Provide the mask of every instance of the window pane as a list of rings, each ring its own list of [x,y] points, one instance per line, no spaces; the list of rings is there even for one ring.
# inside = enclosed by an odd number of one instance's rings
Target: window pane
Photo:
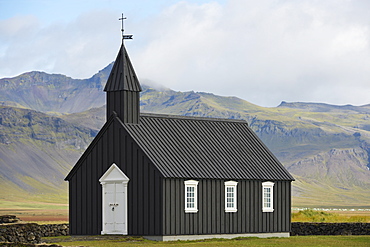
[[[230,208],[231,209],[235,208],[235,199],[234,199],[236,195],[235,194],[235,187],[233,186],[227,186],[226,189],[226,208]]]
[[[190,185],[186,185],[185,192],[185,207],[188,209],[194,209],[196,208],[195,201],[196,190],[196,186]]]
[[[264,212],[272,212],[273,210],[273,183],[268,182],[266,185],[263,185],[263,206],[266,211]]]

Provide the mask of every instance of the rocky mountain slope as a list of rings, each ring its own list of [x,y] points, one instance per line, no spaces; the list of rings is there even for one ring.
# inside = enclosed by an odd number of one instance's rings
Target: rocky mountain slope
[[[62,113],[71,113],[84,111],[90,108],[102,106],[105,102],[105,96],[103,88],[112,67],[112,63],[91,78],[82,80],[77,79],[73,79],[64,75],[56,74],[51,75],[43,72],[34,71],[23,74],[13,78],[6,78],[0,79],[0,101],[7,105],[20,106],[26,107],[37,111],[57,114]]]
[[[282,102],[278,107],[264,108],[235,97],[223,97],[208,93],[192,92],[178,92],[168,89],[143,85],[141,96],[141,111],[146,112],[207,117],[246,119],[251,127],[293,175],[298,180],[293,183],[294,206],[365,206],[370,204],[370,173],[369,169],[370,151],[370,106],[339,106],[316,103],[292,103]],[[111,67],[109,66],[88,80],[76,80],[60,75],[50,75],[40,72],[30,72],[11,79],[0,79],[0,100],[5,106],[1,108],[0,123],[0,161],[2,182],[12,183],[14,188],[34,193],[42,191],[45,185],[49,188],[61,188],[61,193],[66,193],[62,180],[81,153],[105,121],[105,95],[102,90]]]
[[[0,195],[1,200],[16,196],[23,197],[31,195],[42,195],[53,198],[56,194],[65,199],[67,186],[63,179],[65,175],[70,169],[72,164],[77,161],[80,155],[86,148],[97,132],[91,129],[69,123],[59,118],[29,109],[24,109],[4,106],[0,106],[0,185],[2,189]]]

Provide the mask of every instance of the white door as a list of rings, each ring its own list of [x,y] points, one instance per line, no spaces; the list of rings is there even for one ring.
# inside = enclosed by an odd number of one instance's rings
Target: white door
[[[102,230],[101,234],[119,234],[126,235],[128,234],[127,211],[127,187],[129,179],[117,166],[118,165],[113,164],[105,173],[99,180],[102,186],[102,215],[102,225]]]
[[[124,232],[126,221],[124,212],[125,210],[125,198],[124,185],[121,183],[105,183],[105,190],[104,195],[106,199],[102,201],[106,204],[104,207],[105,213],[104,211],[105,216],[104,225],[105,234],[121,234]]]

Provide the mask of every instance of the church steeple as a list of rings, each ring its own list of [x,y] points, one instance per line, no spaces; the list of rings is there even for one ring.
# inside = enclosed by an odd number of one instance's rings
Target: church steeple
[[[112,69],[104,89],[107,93],[107,120],[115,111],[124,123],[139,123],[140,107],[140,97],[139,92],[142,90],[139,82],[125,47],[124,44],[124,39],[132,39],[132,35],[124,35],[122,26],[122,44]]]

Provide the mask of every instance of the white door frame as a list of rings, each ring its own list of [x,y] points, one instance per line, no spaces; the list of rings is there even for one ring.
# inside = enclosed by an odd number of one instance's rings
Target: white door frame
[[[102,186],[102,228],[101,235],[108,234],[116,234],[127,235],[128,233],[127,205],[127,190],[129,179],[119,168],[114,162],[110,167],[99,180],[99,181]],[[122,211],[119,211],[122,213],[118,216],[124,219],[124,224],[122,229],[116,230],[107,229],[106,224],[106,213],[107,207],[111,207],[111,206],[115,207],[116,206],[121,206]],[[123,205],[108,205],[113,203],[109,202],[105,195],[107,184],[123,185]]]

